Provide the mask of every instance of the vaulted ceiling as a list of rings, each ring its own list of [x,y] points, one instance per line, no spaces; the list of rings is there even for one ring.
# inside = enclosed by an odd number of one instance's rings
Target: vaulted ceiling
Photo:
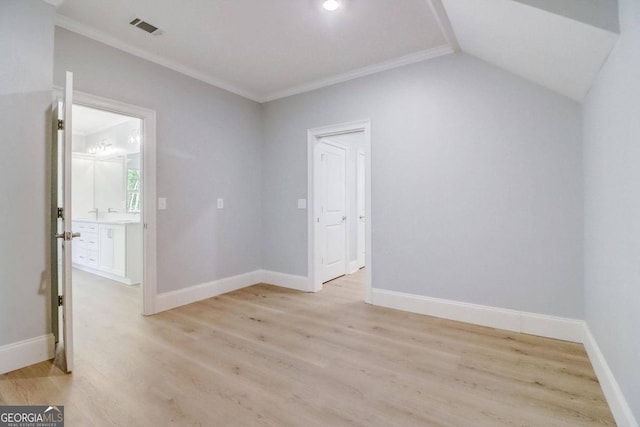
[[[461,49],[468,53],[578,101],[583,100],[617,39],[617,17],[604,19],[600,9],[609,10],[600,4],[598,8],[588,8],[602,0],[443,0],[449,18]],[[560,9],[558,5],[567,5],[573,2],[577,7]],[[617,11],[615,0],[610,9]]]
[[[579,101],[583,98],[616,40],[617,4],[612,0],[342,0],[342,8],[332,13],[321,8],[323,0],[128,0],[47,0],[57,5],[57,25],[103,42],[256,101],[263,102],[298,93],[379,71],[451,53],[459,49]],[[161,30],[151,35],[129,24],[136,17],[157,26]]]

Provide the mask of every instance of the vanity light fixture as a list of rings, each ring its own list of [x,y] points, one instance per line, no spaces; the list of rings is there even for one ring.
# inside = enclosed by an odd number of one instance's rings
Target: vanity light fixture
[[[112,145],[107,139],[103,139],[98,143],[89,148],[88,151],[89,154],[106,154],[111,151]]]
[[[340,6],[340,2],[337,0],[325,0],[322,5],[324,9],[329,11],[333,11],[337,10]]]

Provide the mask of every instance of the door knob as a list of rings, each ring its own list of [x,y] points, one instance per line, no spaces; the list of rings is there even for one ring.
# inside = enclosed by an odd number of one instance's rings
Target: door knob
[[[77,232],[62,232],[64,233],[59,233],[55,234],[55,237],[66,241],[70,241],[74,238],[82,236],[81,235],[81,233]]]
[[[365,219],[365,216],[359,216],[360,221],[361,220]]]
[[[342,219],[343,222],[346,221],[347,217],[345,216],[343,216]]]

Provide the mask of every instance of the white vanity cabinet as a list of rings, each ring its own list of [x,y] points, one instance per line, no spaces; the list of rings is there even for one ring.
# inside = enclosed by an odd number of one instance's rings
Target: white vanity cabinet
[[[126,238],[125,225],[99,224],[99,255],[99,265],[102,270],[120,276],[126,276],[125,268],[126,266]]]
[[[73,231],[82,233],[80,237],[74,239],[72,256],[73,266],[79,269],[130,285],[140,283],[142,278],[142,233],[140,223],[115,222],[84,220],[73,220]]]
[[[98,244],[98,225],[96,224],[80,222],[79,223],[73,222],[73,230],[76,232],[80,232],[80,237],[73,239],[72,262],[75,264],[84,265],[95,268],[98,267],[98,253],[99,249]]]

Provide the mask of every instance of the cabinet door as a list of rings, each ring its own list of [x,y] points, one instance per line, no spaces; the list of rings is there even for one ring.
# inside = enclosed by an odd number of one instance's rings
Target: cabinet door
[[[126,257],[125,248],[125,231],[124,226],[114,225],[100,225],[99,248],[99,254],[100,268],[113,274],[125,276],[125,261]]]
[[[121,276],[126,276],[126,239],[125,226],[114,226],[113,229],[113,241],[114,251],[113,266],[114,274]]]
[[[111,227],[107,226],[99,226],[99,252],[100,268],[107,270],[112,270],[114,263],[114,248],[112,234],[113,232]]]

